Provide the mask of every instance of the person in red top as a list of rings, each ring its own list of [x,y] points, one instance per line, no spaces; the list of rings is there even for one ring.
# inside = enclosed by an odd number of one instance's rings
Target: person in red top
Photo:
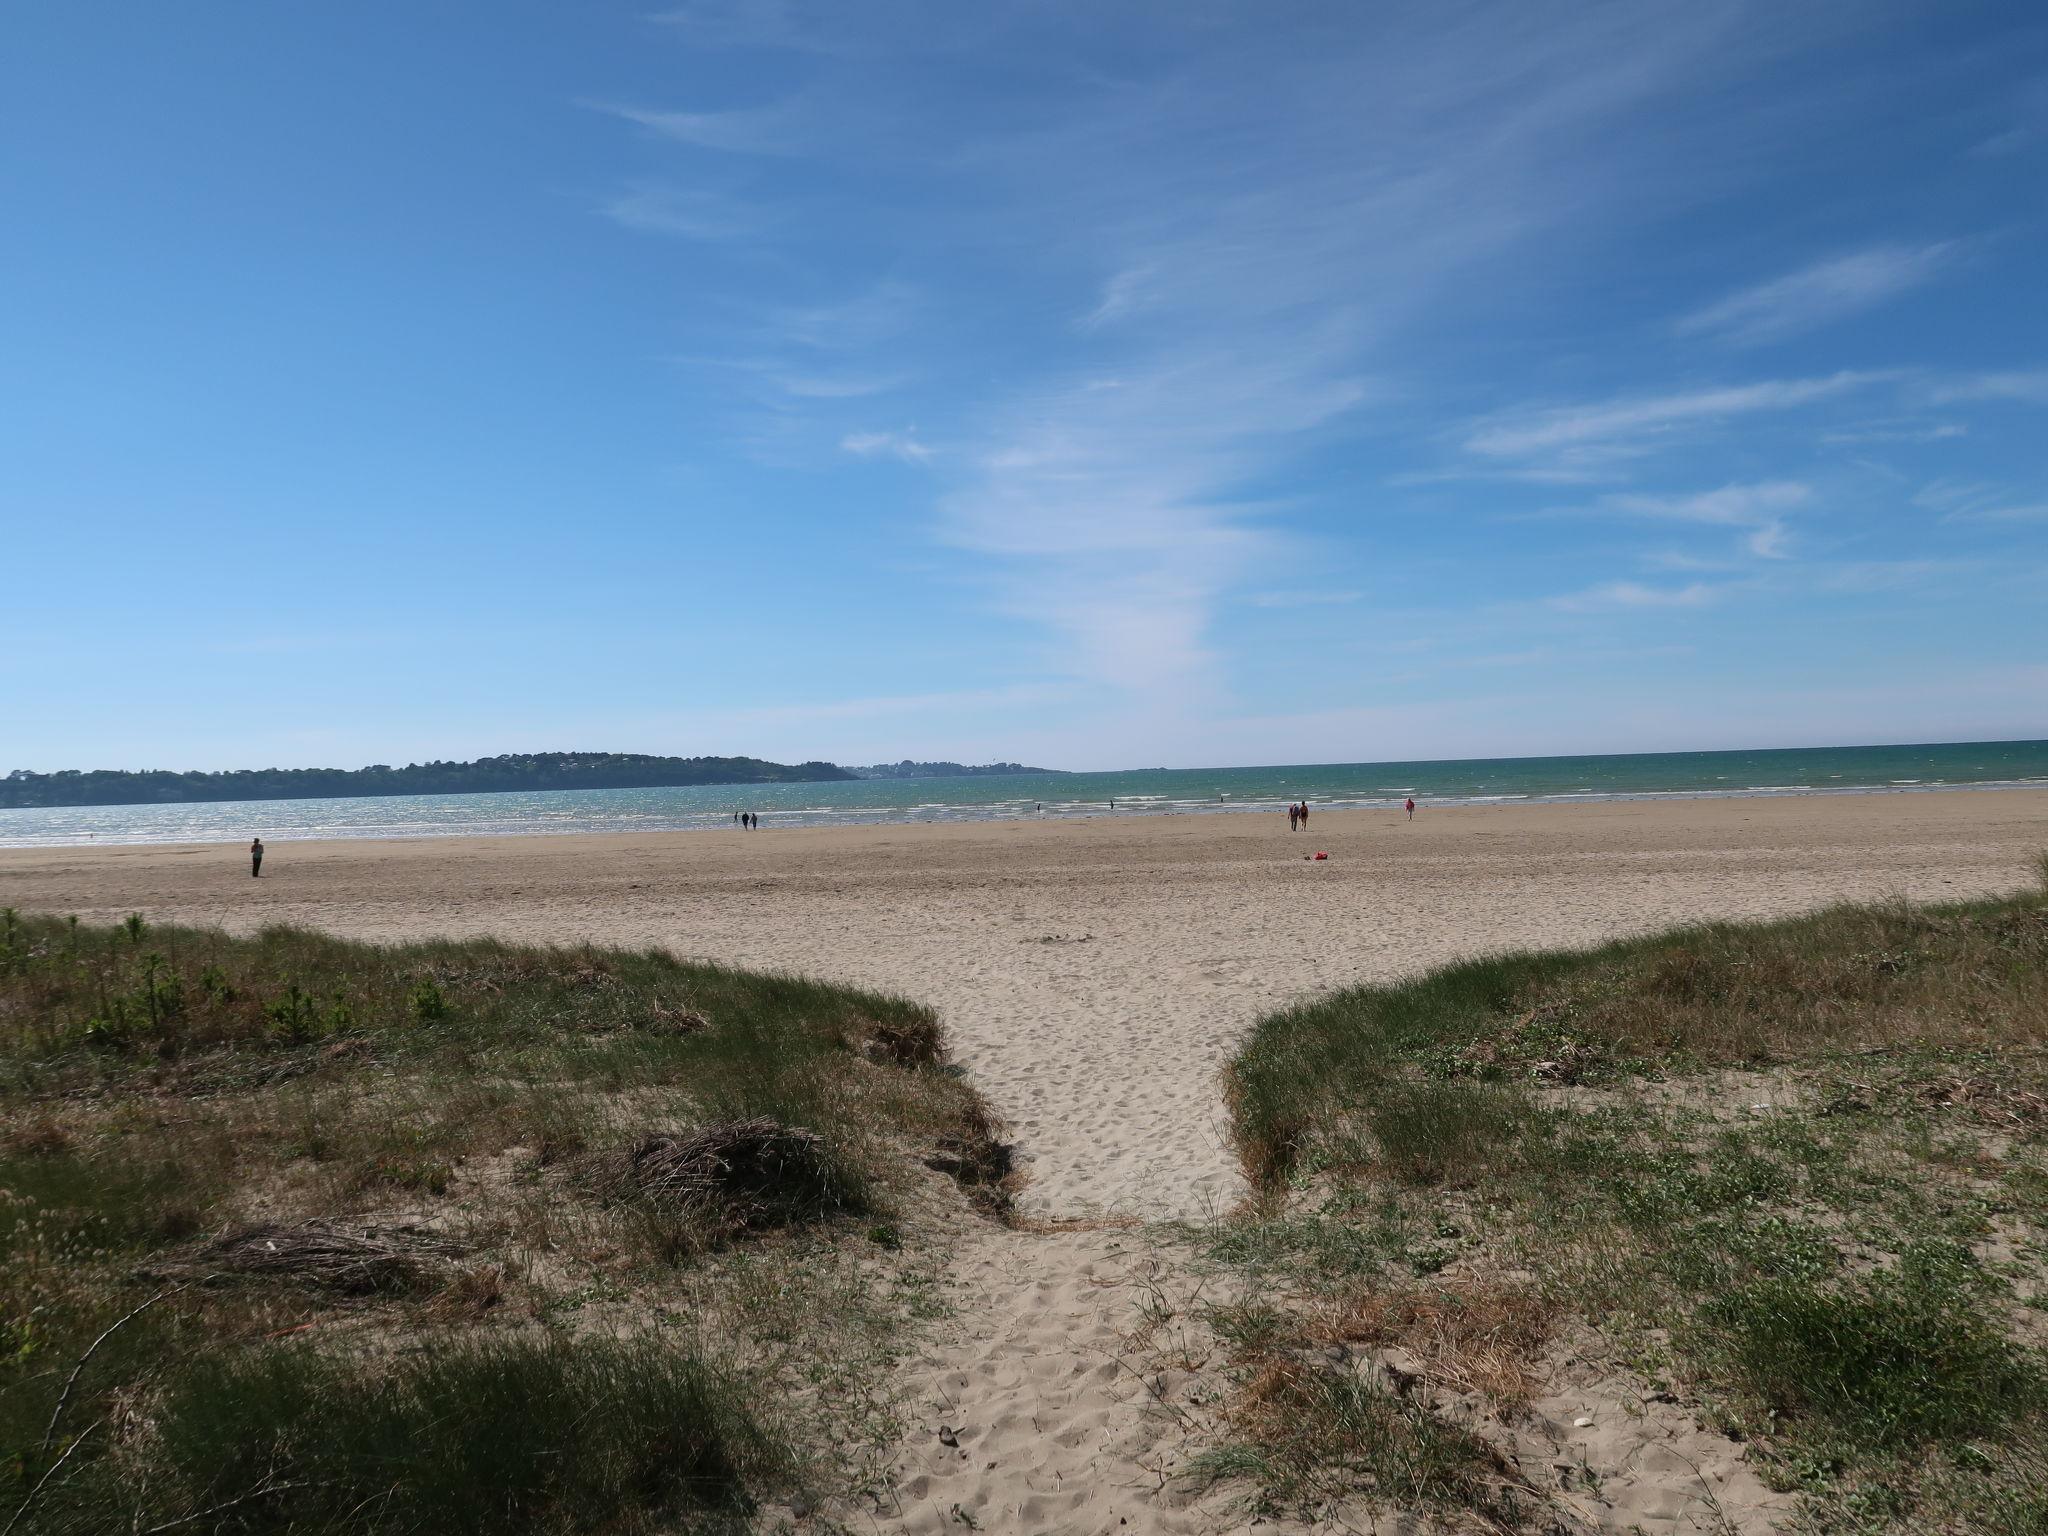
[[[1412,821],[1416,808],[1416,804],[1412,797],[1406,799],[1405,806],[1408,820]]]

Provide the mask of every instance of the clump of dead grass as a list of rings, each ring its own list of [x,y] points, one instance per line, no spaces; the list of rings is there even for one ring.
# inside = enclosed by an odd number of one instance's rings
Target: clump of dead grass
[[[1521,1529],[1526,1515],[1544,1505],[1543,1497],[1525,1485],[1488,1441],[1439,1417],[1370,1362],[1335,1364],[1315,1354],[1269,1353],[1250,1361],[1228,1419],[1238,1438],[1203,1453],[1193,1461],[1192,1475],[1209,1480],[1252,1478],[1259,1484],[1263,1508],[1333,1514],[1347,1504],[1430,1510],[1456,1529],[1508,1532]]]
[[[345,1295],[413,1291],[444,1275],[452,1261],[467,1251],[463,1244],[445,1234],[412,1223],[371,1224],[318,1220],[289,1225],[269,1223],[241,1227],[221,1234],[180,1255],[161,1260],[139,1271],[148,1278],[206,1282],[242,1277],[286,1280]]]
[[[686,1135],[653,1135],[639,1138],[626,1158],[631,1188],[639,1198],[689,1222],[713,1240],[811,1223],[862,1208],[863,1198],[859,1183],[848,1176],[841,1161],[817,1132],[764,1118],[716,1124]]]
[[[1311,1320],[1308,1335],[1319,1342],[1383,1347],[1396,1344],[1413,1359],[1428,1378],[1455,1391],[1479,1393],[1496,1412],[1507,1413],[1527,1402],[1536,1384],[1531,1370],[1554,1325],[1556,1308],[1520,1286],[1463,1280],[1380,1292],[1361,1290],[1340,1299]]]

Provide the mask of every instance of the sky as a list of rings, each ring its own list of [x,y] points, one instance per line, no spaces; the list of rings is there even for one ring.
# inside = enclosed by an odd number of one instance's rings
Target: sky
[[[351,766],[546,749],[1025,762],[1072,769],[2048,737],[2048,10],[2026,3],[1454,3],[709,0],[461,5],[20,0],[0,28],[0,768]]]

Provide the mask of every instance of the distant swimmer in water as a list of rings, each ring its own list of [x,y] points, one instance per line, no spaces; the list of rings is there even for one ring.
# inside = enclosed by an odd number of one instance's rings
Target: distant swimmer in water
[[[264,853],[264,847],[259,837],[252,840],[250,848],[251,866],[252,877],[260,877],[260,868]]]

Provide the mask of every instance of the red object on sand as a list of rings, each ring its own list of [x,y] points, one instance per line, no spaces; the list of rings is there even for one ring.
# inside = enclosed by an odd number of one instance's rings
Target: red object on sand
[[[1327,852],[1319,851],[1312,856],[1316,860],[1327,860],[1328,856]]]

